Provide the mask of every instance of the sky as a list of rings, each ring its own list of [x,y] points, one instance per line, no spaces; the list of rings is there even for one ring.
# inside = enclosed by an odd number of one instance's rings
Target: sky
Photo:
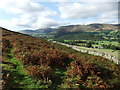
[[[30,30],[40,29],[47,28],[55,28],[61,26],[72,25],[81,24],[83,25],[95,23],[116,24],[118,23],[118,2],[119,0],[78,0],[37,0],[0,0],[0,27],[2,27],[6,28],[10,30],[16,31],[29,29]]]

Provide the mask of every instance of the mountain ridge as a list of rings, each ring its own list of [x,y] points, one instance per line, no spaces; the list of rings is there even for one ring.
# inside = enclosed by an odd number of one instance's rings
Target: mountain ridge
[[[19,31],[19,32],[27,34],[30,33],[30,34],[34,33],[49,34],[56,34],[68,32],[72,32],[85,31],[92,31],[107,30],[118,30],[118,28],[120,25],[118,24],[89,24],[87,25],[75,25],[61,26],[57,28],[48,28],[44,29],[30,30],[25,30]]]

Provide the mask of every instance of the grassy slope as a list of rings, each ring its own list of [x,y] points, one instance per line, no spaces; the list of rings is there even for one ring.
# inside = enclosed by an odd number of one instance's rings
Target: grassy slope
[[[10,79],[8,79],[8,82],[8,83],[12,82],[10,87],[9,84],[6,84],[7,85],[6,88],[13,87],[17,87],[17,88],[21,87],[25,88],[32,88],[36,87],[43,88],[56,88],[60,87],[73,88],[77,86],[74,86],[74,84],[77,85],[79,84],[75,84],[80,82],[79,80],[80,76],[78,79],[78,81],[76,80],[76,75],[73,74],[75,73],[69,73],[69,71],[77,73],[81,75],[80,73],[84,74],[86,70],[87,72],[89,68],[89,66],[91,67],[95,64],[97,68],[102,69],[101,71],[104,71],[105,75],[103,73],[104,78],[108,76],[106,72],[109,72],[111,76],[112,75],[115,75],[115,77],[109,80],[108,78],[108,82],[110,83],[114,80],[118,79],[119,78],[119,74],[116,74],[117,71],[118,73],[118,66],[113,63],[108,61],[108,60],[101,57],[94,56],[83,53],[78,52],[72,49],[58,44],[54,44],[41,39],[36,38],[28,36],[23,35],[16,33],[8,31],[9,32],[4,33],[3,36],[4,39],[9,39],[11,44],[15,47],[12,47],[10,55],[11,58],[10,58],[2,61],[6,62],[10,62],[17,66],[16,68],[10,66],[12,65],[7,65],[11,67],[10,68],[8,66],[4,73],[5,75],[10,73]],[[36,80],[31,77],[30,76],[27,72],[31,73],[35,73],[38,72],[33,70],[35,72],[30,72],[26,69],[30,66],[29,62],[31,62],[32,61],[33,63],[36,57],[40,58],[45,57],[48,62],[51,60],[55,61],[53,62],[57,61],[58,63],[56,63],[50,62],[54,64],[53,65],[49,64],[48,65],[51,69],[52,67],[53,74],[51,75],[55,77],[49,80],[50,81],[47,83],[43,81],[45,80],[40,79]],[[22,57],[24,58],[18,60],[15,56],[12,56],[14,52],[17,56],[22,56],[25,54],[28,49],[25,48],[31,48],[31,51],[29,50],[28,56],[32,58],[32,59],[28,59],[28,63],[25,65],[22,60],[27,60],[27,57],[26,58]],[[79,71],[82,69],[78,68],[77,72],[75,67],[79,67],[82,65],[83,67],[84,65],[85,71],[82,72]],[[58,67],[55,66],[59,63],[61,63],[65,64],[65,65],[58,68]],[[84,82],[83,85],[85,83],[86,86],[84,87],[92,87],[86,85],[86,83],[88,82],[83,80],[82,82]],[[66,57],[66,56],[63,55],[67,55],[67,57],[68,58],[64,61],[60,61]],[[37,67],[38,65],[40,70],[41,67],[41,64],[37,63]],[[34,56],[34,53],[38,54],[38,56],[36,56],[33,58],[31,56]],[[87,77],[93,76],[89,73]],[[41,54],[45,54],[43,53],[47,53],[41,57],[40,56]],[[115,74],[110,73],[113,71],[115,71]],[[35,67],[36,64],[32,63],[34,67]],[[35,78],[39,78],[40,74],[40,72],[38,77]],[[102,81],[106,82],[103,78]],[[50,80],[52,80],[52,85],[50,82],[51,82]],[[76,63],[79,62],[78,64],[73,64]],[[82,87],[79,85],[79,86],[76,87]],[[40,55],[39,54],[39,52],[41,52]],[[6,53],[4,54],[8,54],[10,53]],[[94,73],[94,69],[93,67],[93,71]],[[9,80],[11,80],[12,78],[12,81],[9,81]],[[66,81],[69,80],[70,82]],[[67,60],[68,60],[67,63],[66,60]],[[119,80],[115,81],[118,82],[118,81]],[[55,55],[57,56],[52,56]],[[88,68],[86,68],[87,66]],[[72,75],[72,79],[71,77]],[[99,85],[98,87],[100,87]],[[16,53],[17,52],[19,53]],[[24,54],[21,54],[22,53]],[[82,64],[79,64],[80,63]],[[19,78],[20,77],[22,78]]]
[[[12,48],[8,48],[9,50],[9,52],[5,54],[8,56],[3,62],[1,65],[3,68],[3,72],[6,77],[6,74],[9,74],[10,75],[10,79],[9,77],[6,82],[5,87],[4,89],[13,88],[48,88],[48,85],[47,84],[45,85],[46,82],[45,82],[41,80],[42,81],[37,81],[32,77],[31,77],[21,61],[17,59],[16,60],[16,56],[15,54],[13,55],[14,54],[10,51],[14,51],[16,49]],[[57,85],[61,83],[62,78],[61,77],[65,76],[65,71],[67,71],[63,68],[59,69],[59,68],[55,69],[54,70],[54,74],[57,78],[58,79],[54,80],[53,85],[50,87],[54,88],[58,86]],[[3,35],[3,38],[7,38],[8,40],[10,38],[9,35],[4,37]],[[12,65],[11,67],[11,63],[15,66],[16,66],[15,69]],[[13,81],[9,81],[12,79],[13,79]],[[4,64],[4,63],[8,63],[9,64]],[[17,32],[18,36],[19,38],[19,35]],[[11,34],[13,34],[12,31]],[[40,84],[43,83],[45,84]],[[8,30],[7,32],[9,32]]]
[[[114,46],[119,46],[119,43],[115,41],[109,42],[111,41],[95,41],[97,42],[101,45],[104,44],[108,45],[109,44],[116,45]]]
[[[115,50],[115,51],[108,49],[98,49],[92,48],[82,47],[78,46],[78,48],[89,50],[94,51],[98,51],[110,54],[117,57],[118,59],[119,57],[119,53],[118,55],[119,50]]]
[[[15,58],[16,57],[12,55],[8,55],[12,57],[4,61],[2,65],[3,69],[3,73],[5,74],[9,74],[10,75],[10,79],[9,77],[6,83],[6,87],[3,89],[16,88],[38,88],[42,87],[38,85],[40,84],[35,84],[35,80],[29,75],[21,62]],[[13,67],[9,64],[4,64],[4,62],[9,62],[16,66],[17,67]],[[12,82],[11,80],[12,78]]]
[[[105,49],[100,49],[94,48],[90,48],[79,46],[79,48],[84,49],[91,50],[98,51],[110,54],[117,57],[118,58],[120,58],[118,53],[119,51],[119,50]],[[111,44],[112,45],[119,46],[120,43],[119,43],[115,41],[109,42],[111,41],[96,41],[94,42],[99,44],[92,44],[92,46],[94,46],[101,47],[104,43],[106,45]],[[76,45],[84,45],[85,47],[86,43],[79,43]],[[63,41],[70,42],[75,41],[73,40],[65,40]],[[86,41],[87,43],[87,40],[83,40],[81,41]]]

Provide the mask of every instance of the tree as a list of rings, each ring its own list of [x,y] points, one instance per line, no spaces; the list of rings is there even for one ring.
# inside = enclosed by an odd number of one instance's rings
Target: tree
[[[113,44],[110,48],[113,50],[117,50],[117,47],[114,45]]]
[[[87,44],[86,42],[86,47],[90,48],[91,46],[92,48],[92,43],[88,42]]]

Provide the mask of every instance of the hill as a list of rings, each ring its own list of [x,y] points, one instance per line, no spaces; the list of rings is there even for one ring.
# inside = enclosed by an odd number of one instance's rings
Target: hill
[[[106,37],[110,34],[109,33],[113,31],[114,32],[118,32],[118,27],[117,25],[109,24],[91,24],[87,25],[76,25],[62,26],[57,29],[55,33],[55,38],[53,39],[58,40],[71,40],[69,39],[74,40],[105,40],[104,37]],[[100,34],[102,33],[106,35],[104,35]]]
[[[18,32],[31,35],[36,34],[48,34],[54,31],[56,29],[48,28],[46,28],[44,29],[31,30],[25,30],[20,31]]]
[[[120,88],[120,67],[107,59],[98,56],[90,55],[89,54],[76,51],[71,48],[50,42],[46,41],[46,40],[26,35],[15,32],[2,28],[0,28],[1,31],[2,29],[2,63],[1,65],[3,69],[2,71],[3,75],[2,82],[3,89],[16,88],[56,88],[54,89],[61,88],[111,88]]]
[[[27,34],[38,37],[43,38],[48,38],[53,39],[58,41],[69,40],[106,40],[106,37],[110,36],[112,38],[117,41],[118,36],[114,38],[114,35],[111,35],[112,32],[113,34],[117,32],[118,32],[119,23],[118,25],[110,24],[91,24],[87,25],[74,25],[62,26],[55,29],[50,28],[46,29],[34,30],[24,30],[19,32],[26,34]]]
[[[51,28],[42,29],[34,30],[23,30],[19,32],[23,33],[27,33],[25,34],[30,33],[32,34],[33,33],[40,33],[49,34],[53,34],[57,33],[55,34],[59,33],[68,32],[72,32],[87,31],[92,31],[107,30],[118,30],[119,23],[118,25],[110,24],[90,24],[88,25],[75,25],[61,26],[55,29]]]
[[[118,28],[119,27],[111,24],[90,24],[88,25],[75,25],[63,26],[59,27],[58,30],[59,31],[63,30],[63,31],[67,32],[71,32],[84,31],[92,31],[105,30],[117,30]]]

